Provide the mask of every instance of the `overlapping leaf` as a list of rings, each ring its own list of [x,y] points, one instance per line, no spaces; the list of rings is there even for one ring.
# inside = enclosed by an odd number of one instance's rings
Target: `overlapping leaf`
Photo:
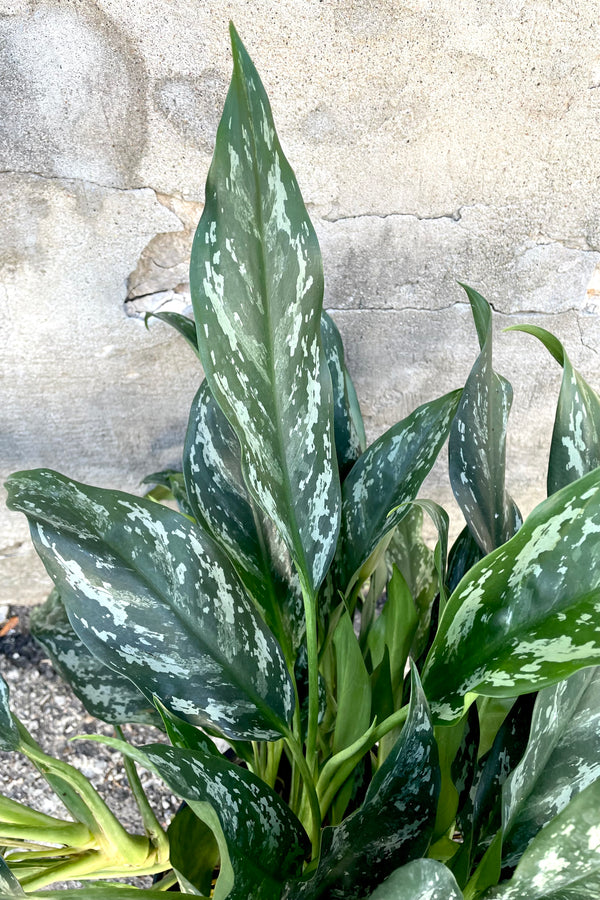
[[[427,702],[421,688],[417,672],[413,666],[410,709],[407,721],[394,747],[372,779],[362,806],[338,826],[324,829],[319,864],[311,879],[290,884],[282,895],[283,900],[315,900],[319,898],[351,900],[364,897],[399,866],[425,854],[433,829],[440,783],[437,753]]]
[[[20,741],[19,734],[10,709],[9,702],[9,693],[8,686],[0,674],[0,750],[5,751],[11,751],[15,750],[19,747]]]
[[[18,881],[9,868],[4,860],[0,855],[0,896],[1,900],[5,898],[25,898],[25,893]]]
[[[508,381],[495,373],[492,366],[492,330],[491,311],[486,300],[474,290],[463,285],[470,302],[477,330],[481,352],[466,382],[449,438],[449,472],[452,489],[469,527],[483,551],[489,553],[512,537],[521,523],[520,513],[505,487],[505,453],[506,427],[512,400],[512,389]]]
[[[216,139],[215,152],[207,180],[205,208],[193,243],[190,278],[200,357],[212,391],[241,441],[245,482],[261,508],[275,522],[309,591],[314,594],[324,577],[335,548],[339,528],[340,492],[334,446],[332,384],[319,337],[323,286],[322,265],[317,239],[307,214],[294,175],[283,154],[275,132],[268,98],[252,63],[232,26],[233,76]]]
[[[570,678],[540,692],[534,709],[529,742],[523,759],[505,784],[503,790],[503,864],[514,866],[537,832],[563,810],[574,796],[600,777],[600,668],[594,667],[576,673]]]
[[[445,865],[435,860],[425,858],[411,861],[395,871],[369,896],[368,900],[462,900],[463,896],[450,870]]]
[[[75,632],[102,662],[133,681],[150,700],[155,693],[167,708],[191,722],[219,730],[234,739],[276,739],[294,711],[292,689],[281,650],[247,598],[230,560],[204,531],[179,514],[160,505],[130,495],[93,488],[69,480],[47,469],[14,474],[7,483],[10,508],[24,512],[29,517],[34,544],[58,589]]]
[[[104,665],[87,648],[72,628],[65,608],[55,588],[44,604],[32,610],[30,625],[32,634],[45,650],[59,674],[69,685],[91,715],[112,724],[133,723],[160,724],[160,718],[152,704],[130,680]]]
[[[380,542],[408,512],[407,502],[414,499],[424,479],[431,469],[448,435],[451,422],[460,398],[460,391],[454,391],[420,407],[373,443],[354,465],[343,485],[341,552],[338,562],[340,573],[340,582],[347,588]]]
[[[600,469],[594,471],[551,496],[536,508],[514,538],[475,565],[462,580],[449,600],[424,669],[424,685],[435,718],[439,723],[457,721],[463,712],[466,694],[474,692],[488,696],[508,697],[540,689],[570,675],[578,669],[600,662],[600,639],[596,627],[600,603]]]
[[[301,640],[304,624],[301,588],[287,548],[276,529],[257,504],[248,490],[243,477],[240,444],[233,429],[213,397],[209,385],[205,380],[193,401],[184,448],[183,466],[187,492],[195,517],[205,525],[231,558],[246,588],[261,610],[267,623],[282,643],[290,636],[295,647]]]
[[[506,883],[492,889],[484,895],[485,900],[596,900],[600,893],[600,824],[598,813],[600,806],[600,779],[596,781],[574,797],[566,808],[538,833],[524,854],[512,878]]]
[[[279,895],[283,881],[298,875],[308,849],[308,839],[299,821],[279,795],[252,773],[217,756],[156,744],[137,749],[121,741],[103,739],[104,743],[114,746],[160,776],[173,792],[185,800],[197,816],[210,827],[218,843],[221,856],[221,868],[213,900],[271,900]]]

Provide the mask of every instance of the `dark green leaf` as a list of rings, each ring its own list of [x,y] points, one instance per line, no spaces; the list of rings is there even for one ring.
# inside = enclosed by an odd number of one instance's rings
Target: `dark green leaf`
[[[5,751],[9,751],[18,750],[20,743],[19,734],[10,709],[9,702],[9,695],[8,686],[0,674],[0,750]]]
[[[423,682],[436,722],[456,722],[474,695],[509,697],[540,689],[600,660],[600,639],[595,628],[600,607],[600,470],[595,470],[542,502],[533,512],[514,538],[475,565],[460,583],[448,603],[424,669]]]
[[[600,806],[600,778],[575,796],[564,810],[539,832],[525,852],[511,880],[485,894],[485,900],[596,900],[600,894],[600,823],[598,813]]]
[[[235,433],[212,395],[209,385],[205,380],[193,401],[184,447],[183,467],[187,491],[195,518],[206,527],[231,558],[242,581],[262,612],[268,625],[283,644],[290,635],[294,647],[302,640],[304,626],[302,595],[298,577],[293,568],[288,550],[272,523],[259,507],[246,487],[242,472],[241,448]]]
[[[325,355],[332,381],[334,412],[334,425],[336,452],[340,475],[344,478],[351,467],[365,449],[366,441],[364,426],[355,390],[345,364],[344,351],[341,337],[334,321],[327,313],[323,312],[321,318],[321,334]]]
[[[506,330],[517,330],[531,334],[539,339],[564,369],[553,431],[547,483],[549,495],[600,465],[600,399],[572,365],[561,343],[549,332],[537,326],[519,325]]]
[[[274,128],[269,101],[252,62],[232,26],[233,76],[216,139],[215,151],[206,186],[206,203],[193,244],[190,281],[201,361],[214,396],[233,427],[241,443],[245,481],[258,504],[273,521],[285,541],[308,590],[313,594],[325,576],[335,549],[339,526],[340,492],[334,446],[332,389],[320,335],[323,286],[322,263],[316,235],[306,212],[295,177],[281,150]]]
[[[170,843],[170,863],[177,875],[180,882],[193,887],[198,892],[207,897],[211,894],[213,873],[219,859],[219,850],[217,842],[210,828],[195,815],[190,807],[184,805],[177,813],[169,826],[167,833]]]
[[[354,465],[343,486],[341,553],[339,560],[340,580],[347,590],[352,586],[360,569],[382,541],[408,512],[407,502],[414,499],[425,477],[433,465],[448,435],[450,424],[460,397],[460,391],[456,391],[421,406],[375,441]]]
[[[596,667],[579,671],[570,678],[544,690],[538,695],[533,714],[530,740],[522,760],[503,787],[503,849],[504,865],[515,865],[523,852],[539,830],[563,810],[575,795],[600,777],[600,669]]]
[[[450,550],[448,560],[448,572],[447,576],[448,588],[451,593],[453,592],[460,581],[464,576],[484,555],[471,533],[467,525],[458,536]]]
[[[369,896],[368,900],[462,900],[463,896],[450,870],[443,864],[435,860],[426,858],[413,860],[395,871]]]
[[[154,702],[164,725],[167,735],[173,746],[195,750],[208,754],[220,755],[218,749],[211,739],[197,728],[175,715],[164,706],[156,696]]]
[[[2,857],[0,855],[0,898],[18,898],[25,897],[25,893],[18,881]],[[2,724],[0,721],[0,735],[2,732]],[[0,677],[0,685],[3,683]]]
[[[195,323],[193,319],[179,313],[166,311],[168,312],[147,313],[145,317],[146,328],[150,318],[156,318],[168,324],[181,334],[198,357],[199,357],[196,329]]]
[[[102,742],[117,748],[160,776],[172,791],[186,801],[195,813],[212,831],[219,845],[221,869],[214,896],[231,900],[272,900],[280,894],[282,882],[300,873],[309,844],[306,833],[286,803],[266,784],[250,772],[229,762],[223,758],[157,744],[138,749],[119,741],[103,738]]]
[[[155,693],[171,711],[195,724],[215,728],[233,739],[276,739],[291,717],[294,702],[290,680],[281,651],[248,599],[228,557],[203,530],[178,513],[162,506],[130,495],[84,486],[45,469],[12,475],[7,484],[10,508],[24,512],[29,517],[34,544],[58,589],[76,634],[101,661],[132,680],[150,700]]]
[[[90,714],[111,724],[136,723],[159,725],[160,719],[152,705],[130,680],[102,664],[87,648],[77,635],[70,624],[66,610],[57,590],[53,589],[45,603],[32,610],[30,622],[32,634],[45,650],[59,674],[70,686]]]
[[[426,700],[421,688],[417,672],[413,665],[410,709],[407,721],[392,751],[374,775],[362,806],[338,826],[324,829],[318,868],[310,879],[290,884],[282,895],[283,900],[315,900],[319,898],[351,900],[364,897],[399,866],[424,854],[429,844],[433,828],[440,782],[436,748]]]
[[[492,367],[492,330],[491,311],[485,299],[473,289],[463,285],[470,302],[478,333],[481,352],[466,382],[449,438],[449,470],[452,489],[469,527],[483,551],[489,553],[512,537],[521,524],[521,517],[514,502],[505,489],[505,451],[506,427],[512,399],[512,389],[508,381],[496,374]]]

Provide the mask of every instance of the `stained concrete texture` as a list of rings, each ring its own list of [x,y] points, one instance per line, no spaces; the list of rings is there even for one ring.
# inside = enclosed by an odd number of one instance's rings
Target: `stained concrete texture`
[[[43,464],[96,484],[137,491],[145,473],[178,463],[189,403],[202,376],[196,360],[178,337],[158,321],[143,329],[145,311],[189,308],[188,255],[231,68],[227,25],[233,19],[268,89],[282,144],[294,168],[323,247],[327,304],[341,329],[371,439],[417,405],[463,382],[477,353],[474,327],[458,281],[467,281],[487,296],[496,311],[496,367],[514,383],[515,400],[508,443],[509,488],[526,512],[541,498],[560,369],[531,337],[500,333],[504,326],[528,319],[555,331],[591,384],[600,388],[600,14],[599,0],[403,0],[228,0],[220,4],[180,0],[0,0],[0,201],[0,328],[2,332],[0,458],[2,474]],[[44,595],[47,581],[31,550],[23,516],[0,512],[0,602],[34,602]],[[449,495],[442,461],[426,486],[437,498]]]

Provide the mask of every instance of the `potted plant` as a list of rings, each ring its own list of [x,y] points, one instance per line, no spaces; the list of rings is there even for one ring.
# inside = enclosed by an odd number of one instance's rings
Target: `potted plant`
[[[119,899],[177,887],[183,894],[237,900],[488,898],[585,898],[600,893],[600,674],[600,552],[600,400],[570,362],[559,340],[540,328],[522,326],[542,341],[564,370],[549,461],[548,496],[524,522],[505,486],[505,440],[512,390],[493,369],[491,309],[481,295],[466,286],[480,349],[465,386],[425,403],[367,447],[360,411],[335,323],[322,310],[323,278],[318,244],[294,176],[277,139],[266,92],[232,25],[233,72],[206,187],[206,203],[194,241],[190,274],[195,323],[173,313],[158,316],[178,328],[198,355],[205,375],[192,405],[181,470],[151,477],[180,507],[178,511],[149,499],[91,487],[45,469],[17,473],[8,480],[9,507],[28,516],[33,542],[57,588],[33,620],[36,635],[91,711],[110,722],[159,720],[170,741],[137,748],[118,737],[101,739],[122,751],[144,819],[145,836],[128,836],[78,772],[44,754],[9,710],[7,689],[0,691],[0,747],[26,753],[64,800],[74,822],[55,821],[4,799],[0,803],[0,897],[57,896],[48,886],[60,879],[83,877],[85,896]],[[467,524],[448,554],[448,516],[439,505],[416,496],[447,439],[450,482]],[[134,764],[153,770],[186,802],[165,833],[144,799]],[[167,878],[145,889],[102,881],[118,875],[160,871]],[[422,540],[423,515],[432,518],[439,537],[434,552]],[[225,739],[232,751],[224,756],[215,739]]]

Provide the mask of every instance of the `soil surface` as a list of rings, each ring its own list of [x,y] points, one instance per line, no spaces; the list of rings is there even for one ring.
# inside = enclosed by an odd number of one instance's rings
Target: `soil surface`
[[[11,709],[46,753],[65,761],[79,769],[91,782],[125,827],[132,833],[143,833],[140,816],[128,785],[120,754],[104,745],[90,741],[69,741],[77,734],[101,734],[114,737],[113,727],[90,716],[64,681],[57,675],[45,654],[29,633],[29,610],[25,607],[0,608],[0,672],[9,686]],[[68,819],[68,813],[42,777],[21,754],[0,752],[0,793],[44,813]],[[179,806],[181,800],[171,795],[159,779],[141,769],[139,774],[146,793],[159,820],[166,826]],[[159,730],[148,726],[133,725],[123,727],[124,735],[132,743],[138,745],[167,740]],[[148,886],[151,880],[146,878],[135,881],[140,886]]]

